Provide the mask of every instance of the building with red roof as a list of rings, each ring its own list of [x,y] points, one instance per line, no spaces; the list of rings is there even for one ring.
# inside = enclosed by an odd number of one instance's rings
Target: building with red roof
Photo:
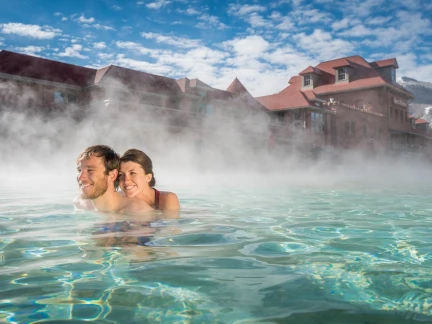
[[[395,150],[407,150],[408,144],[413,141],[410,137],[421,136],[428,144],[427,134],[421,134],[412,131],[412,125],[408,117],[408,108],[410,100],[414,98],[411,93],[396,83],[396,70],[398,66],[397,60],[393,58],[374,62],[368,62],[360,56],[356,55],[320,63],[315,66],[309,66],[297,75],[290,78],[288,87],[276,94],[256,98],[260,102],[276,115],[283,125],[287,126],[300,127],[309,134],[309,142],[318,145],[328,144],[335,147],[348,148],[360,147],[366,149],[377,148]]]
[[[357,55],[320,63],[315,66],[308,66],[297,75],[290,78],[288,86],[276,94],[254,98],[237,77],[225,90],[216,89],[197,79],[174,79],[112,65],[97,69],[78,66],[8,51],[0,51],[0,110],[10,109],[39,113],[62,112],[71,105],[77,106],[81,115],[89,111],[108,108],[115,113],[123,111],[145,112],[147,116],[153,116],[161,123],[165,122],[178,128],[198,128],[202,134],[202,125],[215,131],[225,125],[240,128],[242,132],[263,137],[273,143],[296,144],[302,147],[322,146],[327,145],[340,148],[378,148],[404,151],[408,149],[432,150],[429,124],[423,120],[416,121],[408,116],[408,106],[414,95],[396,83],[396,71],[398,64],[395,58],[369,62]]]

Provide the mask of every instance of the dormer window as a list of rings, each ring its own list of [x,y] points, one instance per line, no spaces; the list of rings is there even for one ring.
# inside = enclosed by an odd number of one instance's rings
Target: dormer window
[[[348,74],[346,68],[340,68],[338,69],[337,70],[337,81],[347,81],[348,79]]]
[[[303,86],[306,87],[311,87],[312,85],[312,78],[311,74],[305,74],[303,77]]]

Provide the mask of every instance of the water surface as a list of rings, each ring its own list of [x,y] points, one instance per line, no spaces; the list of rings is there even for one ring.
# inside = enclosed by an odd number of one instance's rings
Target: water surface
[[[204,323],[405,323],[432,322],[432,199],[432,189],[421,187],[376,187],[342,183],[334,186],[284,186],[280,184],[264,188],[257,186],[196,186],[191,189],[177,190],[183,208],[180,220],[159,221],[150,225],[132,224],[133,231],[123,232],[117,226],[101,232],[106,220],[103,215],[74,211],[71,201],[77,192],[67,189],[48,194],[42,191],[0,190],[0,322],[12,323],[63,321],[81,322],[95,320],[99,323],[137,323],[176,322]],[[137,244],[137,237],[148,236],[146,246]]]

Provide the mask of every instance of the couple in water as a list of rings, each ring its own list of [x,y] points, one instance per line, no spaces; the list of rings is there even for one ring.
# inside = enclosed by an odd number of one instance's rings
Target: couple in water
[[[79,198],[75,199],[74,204],[77,209],[91,209],[109,213],[135,215],[154,210],[160,210],[165,213],[177,214],[180,208],[179,201],[176,194],[171,192],[159,191],[154,188],[156,182],[153,171],[152,160],[143,152],[136,149],[129,149],[120,157],[111,147],[103,145],[97,145],[86,148],[77,158],[77,179],[81,194]],[[119,187],[122,192],[118,192]]]

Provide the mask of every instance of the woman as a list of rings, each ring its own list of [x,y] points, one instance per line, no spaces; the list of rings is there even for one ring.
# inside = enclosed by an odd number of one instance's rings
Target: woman
[[[120,159],[119,185],[121,189],[127,197],[136,197],[143,200],[156,210],[160,210],[164,212],[172,212],[179,211],[180,207],[179,201],[177,196],[175,193],[163,191],[159,191],[154,188],[156,182],[153,171],[152,160],[143,152],[136,149],[129,149],[124,153]]]

